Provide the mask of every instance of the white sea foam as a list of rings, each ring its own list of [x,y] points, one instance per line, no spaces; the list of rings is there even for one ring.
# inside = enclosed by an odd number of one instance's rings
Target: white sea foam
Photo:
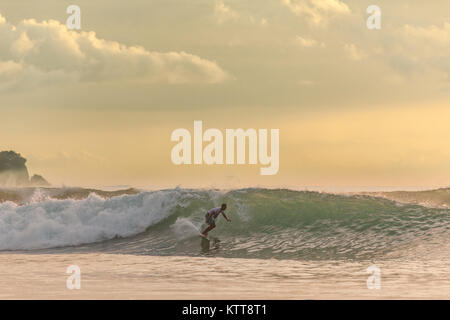
[[[166,190],[168,191],[147,192],[136,195],[127,195],[105,199],[93,194],[82,200],[61,200],[47,199],[20,206],[11,202],[0,203],[0,250],[36,249],[84,244],[120,237],[126,237],[143,232],[150,226],[162,220],[170,215],[176,205],[183,206],[183,199],[192,196],[179,190]]]
[[[190,238],[195,236],[199,236],[201,224],[197,225],[195,225],[192,221],[187,218],[177,218],[176,222],[172,225],[170,226],[175,235],[177,239],[178,240],[182,240]]]

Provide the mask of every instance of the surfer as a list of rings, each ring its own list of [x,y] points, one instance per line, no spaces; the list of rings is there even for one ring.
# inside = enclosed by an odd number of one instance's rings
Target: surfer
[[[216,227],[215,223],[215,219],[220,215],[220,212],[228,222],[231,222],[231,219],[230,219],[225,215],[224,211],[226,210],[227,206],[226,204],[222,204],[221,207],[214,208],[209,210],[205,215],[205,221],[209,226],[202,232],[202,236],[206,237],[208,236],[208,232],[215,228]]]

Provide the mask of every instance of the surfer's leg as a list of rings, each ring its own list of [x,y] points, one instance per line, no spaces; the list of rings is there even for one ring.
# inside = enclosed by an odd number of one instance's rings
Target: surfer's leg
[[[207,236],[209,231],[210,231],[216,227],[215,223],[210,224],[202,233],[205,236]]]

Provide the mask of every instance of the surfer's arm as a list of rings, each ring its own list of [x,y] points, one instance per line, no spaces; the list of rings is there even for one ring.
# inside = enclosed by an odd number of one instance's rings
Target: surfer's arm
[[[224,212],[222,212],[222,214],[227,221],[230,222],[231,222],[231,219],[228,218]]]

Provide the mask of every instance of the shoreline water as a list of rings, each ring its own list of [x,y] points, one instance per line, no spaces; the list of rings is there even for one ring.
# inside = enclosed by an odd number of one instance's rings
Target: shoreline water
[[[358,262],[338,261],[303,261],[264,259],[209,258],[175,256],[168,257],[94,253],[80,254],[28,254],[0,253],[0,299],[213,299],[395,299],[450,299],[450,275],[446,263],[441,261],[379,261],[375,264],[381,269],[381,289],[368,289],[366,282],[369,275],[365,269],[375,263],[369,261]],[[78,265],[81,272],[81,289],[67,290],[66,281],[69,276],[66,271],[69,265]]]

